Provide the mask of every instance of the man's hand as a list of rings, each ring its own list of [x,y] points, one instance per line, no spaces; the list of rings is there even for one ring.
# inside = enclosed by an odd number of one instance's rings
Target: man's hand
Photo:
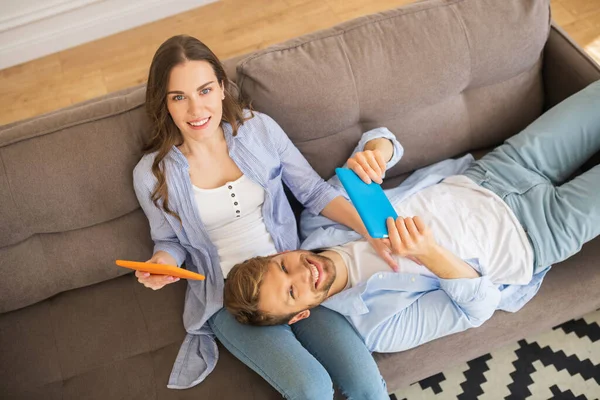
[[[161,289],[168,284],[176,282],[181,279],[171,276],[151,274],[149,272],[137,271],[136,270],[135,275],[138,279],[138,281],[146,287],[155,290]],[[171,265],[176,265],[176,261],[169,253],[162,251],[158,251],[151,259],[146,262],[151,263]]]
[[[420,217],[416,216],[412,218],[398,217],[395,222],[392,217],[387,220],[388,233],[393,253],[409,258],[427,268],[437,276],[445,279],[468,278],[475,278],[479,277],[478,272],[466,262],[458,257],[448,250],[438,245],[431,231],[425,224]]]
[[[395,220],[391,217],[386,220],[387,224],[389,239],[391,246],[392,252],[401,256],[409,258],[420,263],[419,258],[430,254],[437,248],[437,243],[430,229],[428,228],[420,217],[416,216],[407,218],[399,217]]]
[[[392,251],[389,239],[378,239],[367,236],[366,239],[369,243],[375,250],[380,257],[384,260],[393,271],[398,272],[400,271],[396,262],[392,256]]]

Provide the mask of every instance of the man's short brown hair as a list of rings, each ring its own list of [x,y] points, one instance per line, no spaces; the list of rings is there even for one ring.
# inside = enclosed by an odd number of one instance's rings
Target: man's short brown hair
[[[263,312],[258,308],[258,304],[261,285],[265,274],[268,270],[269,266],[272,261],[273,256],[267,257],[255,257],[238,264],[232,268],[227,277],[224,290],[224,304],[226,309],[235,317],[237,321],[243,324],[262,326],[287,324],[297,313],[293,313],[286,315],[274,315]]]

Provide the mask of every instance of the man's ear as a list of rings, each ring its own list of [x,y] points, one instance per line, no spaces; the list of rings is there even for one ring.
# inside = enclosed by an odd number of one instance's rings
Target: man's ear
[[[305,310],[301,312],[300,312],[293,317],[288,323],[290,325],[301,320],[309,317],[310,313],[310,311],[309,310]]]

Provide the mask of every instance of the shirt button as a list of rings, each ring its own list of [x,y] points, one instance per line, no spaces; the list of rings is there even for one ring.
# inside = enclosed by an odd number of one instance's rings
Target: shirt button
[[[240,212],[240,210],[236,210],[236,213],[239,214]]]
[[[383,274],[380,273],[378,276],[379,279],[383,279]]]
[[[228,189],[232,189],[232,186],[230,185],[229,184]]]
[[[233,193],[232,192],[231,197],[235,197],[235,194]]]
[[[234,202],[234,205],[237,206],[238,204],[238,202]]]

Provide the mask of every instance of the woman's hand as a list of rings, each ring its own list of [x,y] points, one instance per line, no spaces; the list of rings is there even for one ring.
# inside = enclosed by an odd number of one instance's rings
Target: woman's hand
[[[353,170],[365,183],[370,184],[372,180],[380,185],[383,181],[383,177],[386,170],[386,163],[382,154],[378,148],[373,150],[367,150],[355,153],[348,161],[347,164],[348,168]]]
[[[392,252],[399,255],[420,263],[420,257],[429,255],[437,247],[437,243],[430,229],[428,228],[419,216],[404,218],[399,216],[395,221],[391,217],[387,219],[387,225],[389,238],[391,245]]]
[[[389,239],[381,239],[373,238],[367,235],[366,239],[369,243],[375,250],[380,257],[386,262],[393,271],[399,272],[398,265],[394,259],[392,255],[392,251]]]
[[[161,289],[168,284],[179,281],[181,279],[171,276],[150,274],[149,272],[137,271],[136,270],[135,275],[138,279],[138,281],[146,287],[155,290]],[[163,251],[159,251],[154,254],[152,258],[145,262],[152,263],[170,265],[177,265],[176,260],[169,254]]]

